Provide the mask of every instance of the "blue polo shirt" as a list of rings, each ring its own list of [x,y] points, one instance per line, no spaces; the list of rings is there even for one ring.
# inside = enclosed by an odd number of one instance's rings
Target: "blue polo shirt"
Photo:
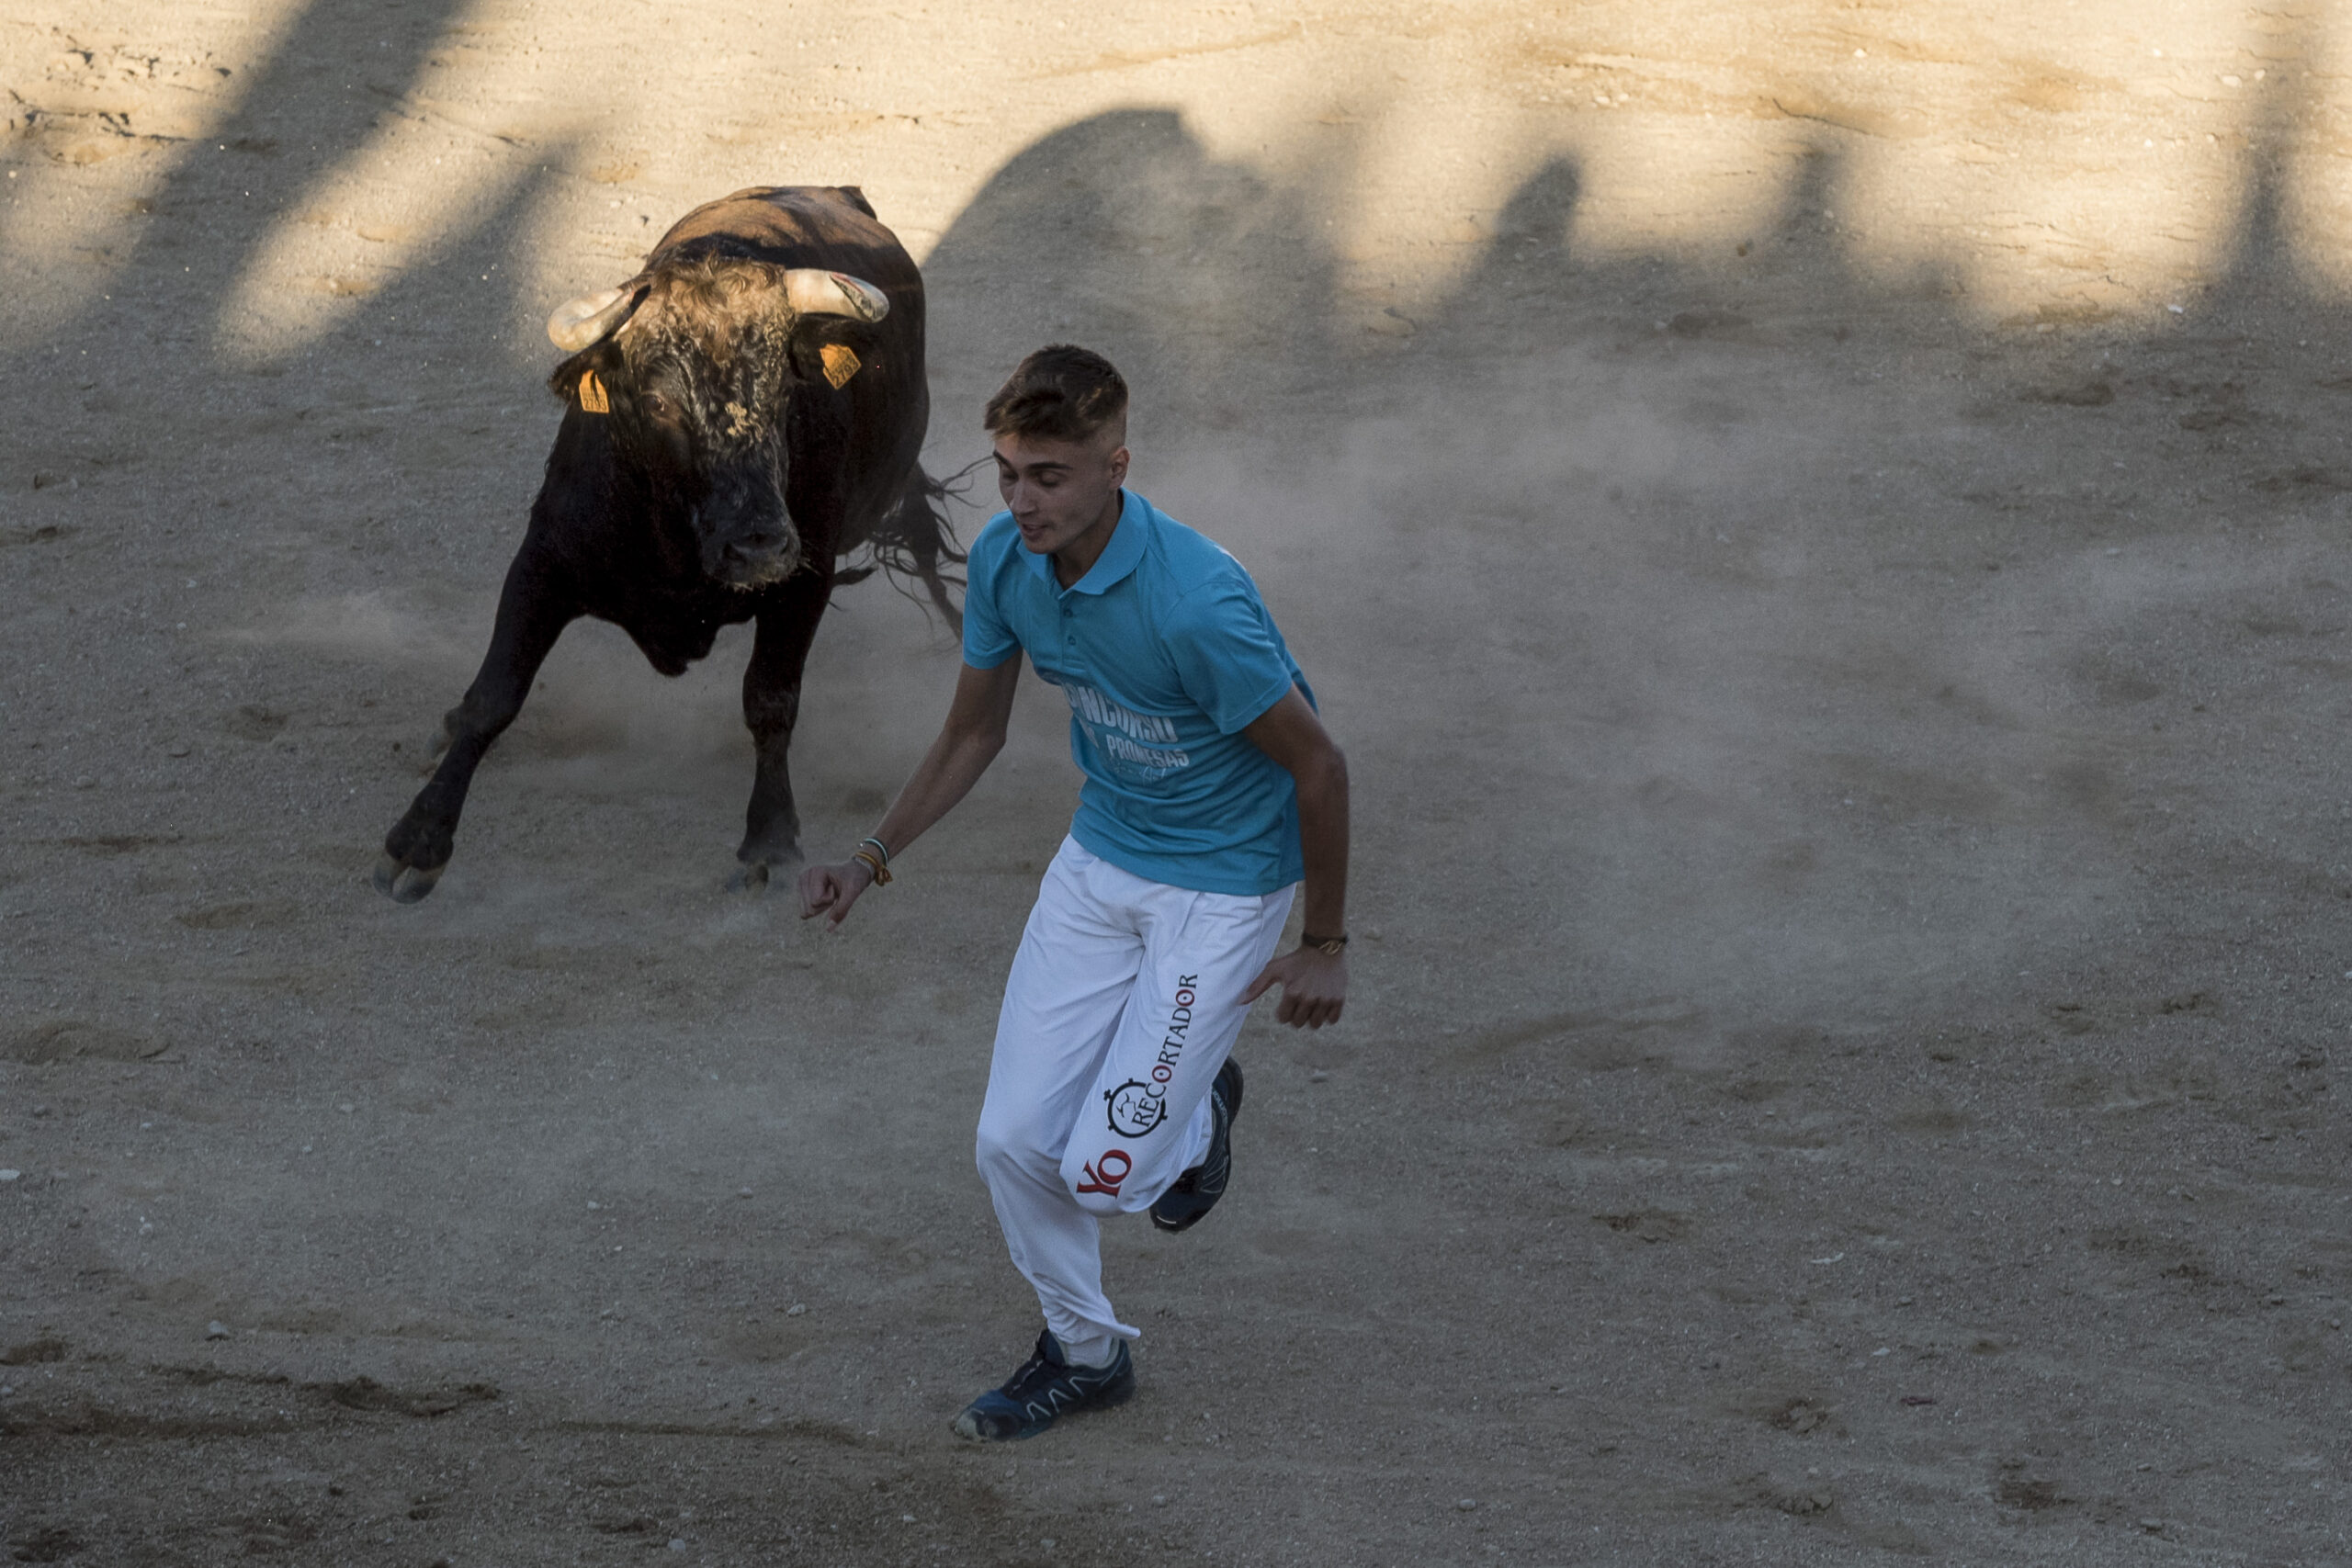
[[[965,607],[964,660],[989,670],[1024,650],[1040,677],[1062,689],[1071,708],[1070,745],[1085,778],[1071,833],[1087,851],[1139,876],[1173,886],[1233,895],[1271,894],[1304,876],[1295,791],[1291,775],[1240,733],[1295,685],[1314,699],[1246,570],[1216,543],[1166,515],[1134,492],[1123,491],[1122,512],[1103,552],[1079,582],[1063,589],[1046,555],[1027,551],[1008,512],[992,517],[971,547]]]

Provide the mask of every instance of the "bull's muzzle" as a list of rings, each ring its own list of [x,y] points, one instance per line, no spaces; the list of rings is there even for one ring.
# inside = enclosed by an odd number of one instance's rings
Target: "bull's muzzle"
[[[775,453],[765,453],[752,460],[721,468],[695,516],[706,571],[714,581],[746,591],[764,587],[791,576],[802,564],[801,540],[789,514],[783,463]]]
[[[802,564],[800,541],[787,516],[780,513],[763,515],[707,507],[698,509],[695,517],[704,570],[716,581],[744,591],[764,587],[790,577]]]
[[[800,566],[798,540],[788,529],[777,534],[758,533],[724,543],[714,576],[731,586],[747,590],[766,586],[790,577]]]

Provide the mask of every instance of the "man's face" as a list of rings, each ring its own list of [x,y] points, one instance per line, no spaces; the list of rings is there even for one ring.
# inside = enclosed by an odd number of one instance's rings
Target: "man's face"
[[[1034,553],[1049,555],[1064,549],[1096,525],[1115,521],[1117,494],[1127,469],[1129,455],[1123,444],[1123,432],[1115,423],[1081,441],[1025,437],[1011,433],[1000,434],[993,444],[1001,495],[1020,530],[1024,547]]]

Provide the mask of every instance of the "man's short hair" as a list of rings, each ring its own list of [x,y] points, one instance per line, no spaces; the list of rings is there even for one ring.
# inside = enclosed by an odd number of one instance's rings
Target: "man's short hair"
[[[1023,438],[1086,441],[1114,424],[1123,425],[1128,404],[1127,386],[1111,362],[1091,350],[1070,344],[1054,344],[1028,355],[985,406],[984,426],[991,435],[1012,434]]]

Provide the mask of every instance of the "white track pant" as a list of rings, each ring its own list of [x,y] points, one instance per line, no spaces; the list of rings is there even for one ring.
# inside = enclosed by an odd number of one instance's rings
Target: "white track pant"
[[[1144,1210],[1207,1150],[1212,1126],[1206,1094],[1245,1018],[1240,994],[1272,955],[1295,889],[1252,897],[1196,892],[1148,881],[1113,865],[1067,838],[1046,874],[1008,978],[977,1139],[977,1157],[1014,1264],[1036,1291],[1049,1330],[1080,1354],[1140,1331],[1119,1322],[1102,1289],[1098,1216]]]

